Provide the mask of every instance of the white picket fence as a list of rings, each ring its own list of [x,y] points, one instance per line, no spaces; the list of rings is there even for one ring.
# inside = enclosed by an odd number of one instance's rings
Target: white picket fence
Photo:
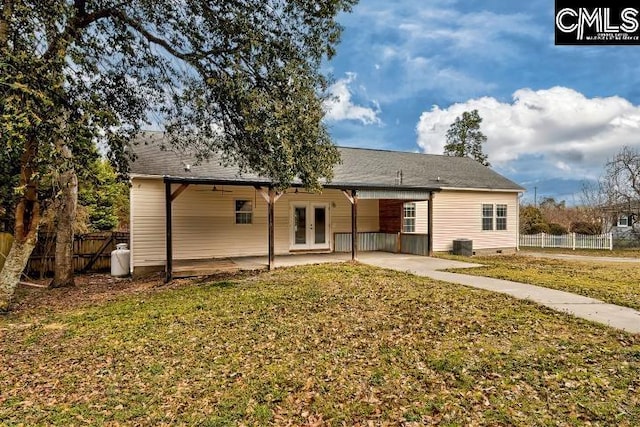
[[[596,249],[613,250],[613,237],[612,233],[596,235],[586,235],[573,233],[561,235],[554,235],[543,233],[532,235],[520,235],[520,247],[556,248],[581,249]]]

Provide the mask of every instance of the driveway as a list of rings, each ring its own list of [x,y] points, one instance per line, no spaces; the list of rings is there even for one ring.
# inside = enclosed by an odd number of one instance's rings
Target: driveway
[[[476,267],[481,265],[456,261],[418,256],[377,252],[359,253],[359,261],[370,265],[405,272],[438,280],[491,291],[506,294],[519,299],[530,300],[555,310],[568,313],[578,317],[634,333],[640,333],[640,312],[629,308],[605,303],[599,300],[582,296],[567,292],[526,284],[504,280],[439,271],[443,269]]]

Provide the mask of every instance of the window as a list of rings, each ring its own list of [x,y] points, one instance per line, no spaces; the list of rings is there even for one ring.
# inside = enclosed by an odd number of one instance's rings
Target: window
[[[482,230],[486,231],[493,230],[493,222],[494,208],[492,204],[482,204]]]
[[[415,203],[411,202],[412,203],[404,203],[403,208],[403,233],[414,233],[416,226],[416,207]]]
[[[496,230],[507,230],[507,205],[505,204],[497,204],[496,207]]]
[[[620,227],[628,227],[630,226],[629,217],[626,215],[622,215],[618,217],[618,222],[617,226]]]
[[[252,200],[235,200],[235,224],[252,224]]]

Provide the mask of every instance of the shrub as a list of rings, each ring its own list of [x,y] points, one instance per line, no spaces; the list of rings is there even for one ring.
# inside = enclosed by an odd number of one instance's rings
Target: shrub
[[[593,235],[602,234],[602,228],[600,224],[596,223],[589,222],[583,221],[579,221],[571,224],[570,231],[578,234]]]
[[[550,228],[548,224],[544,223],[537,223],[530,225],[524,234],[533,234],[544,233],[548,233],[550,232]]]
[[[564,226],[560,224],[555,223],[551,223],[548,227],[549,229],[549,233],[553,235],[560,235],[567,234],[568,232],[567,228]]]

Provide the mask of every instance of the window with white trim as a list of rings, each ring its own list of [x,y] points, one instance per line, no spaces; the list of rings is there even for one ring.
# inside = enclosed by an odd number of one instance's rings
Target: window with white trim
[[[482,231],[489,231],[493,230],[494,208],[493,204],[482,204]]]
[[[416,204],[413,202],[403,203],[403,233],[414,233],[416,228]]]
[[[505,204],[497,204],[496,207],[496,230],[507,230],[507,205]]]
[[[627,215],[622,215],[618,217],[618,221],[617,226],[620,227],[629,227],[630,225],[629,216]]]
[[[251,200],[243,200],[239,199],[235,201],[235,224],[252,224],[253,204]]]

